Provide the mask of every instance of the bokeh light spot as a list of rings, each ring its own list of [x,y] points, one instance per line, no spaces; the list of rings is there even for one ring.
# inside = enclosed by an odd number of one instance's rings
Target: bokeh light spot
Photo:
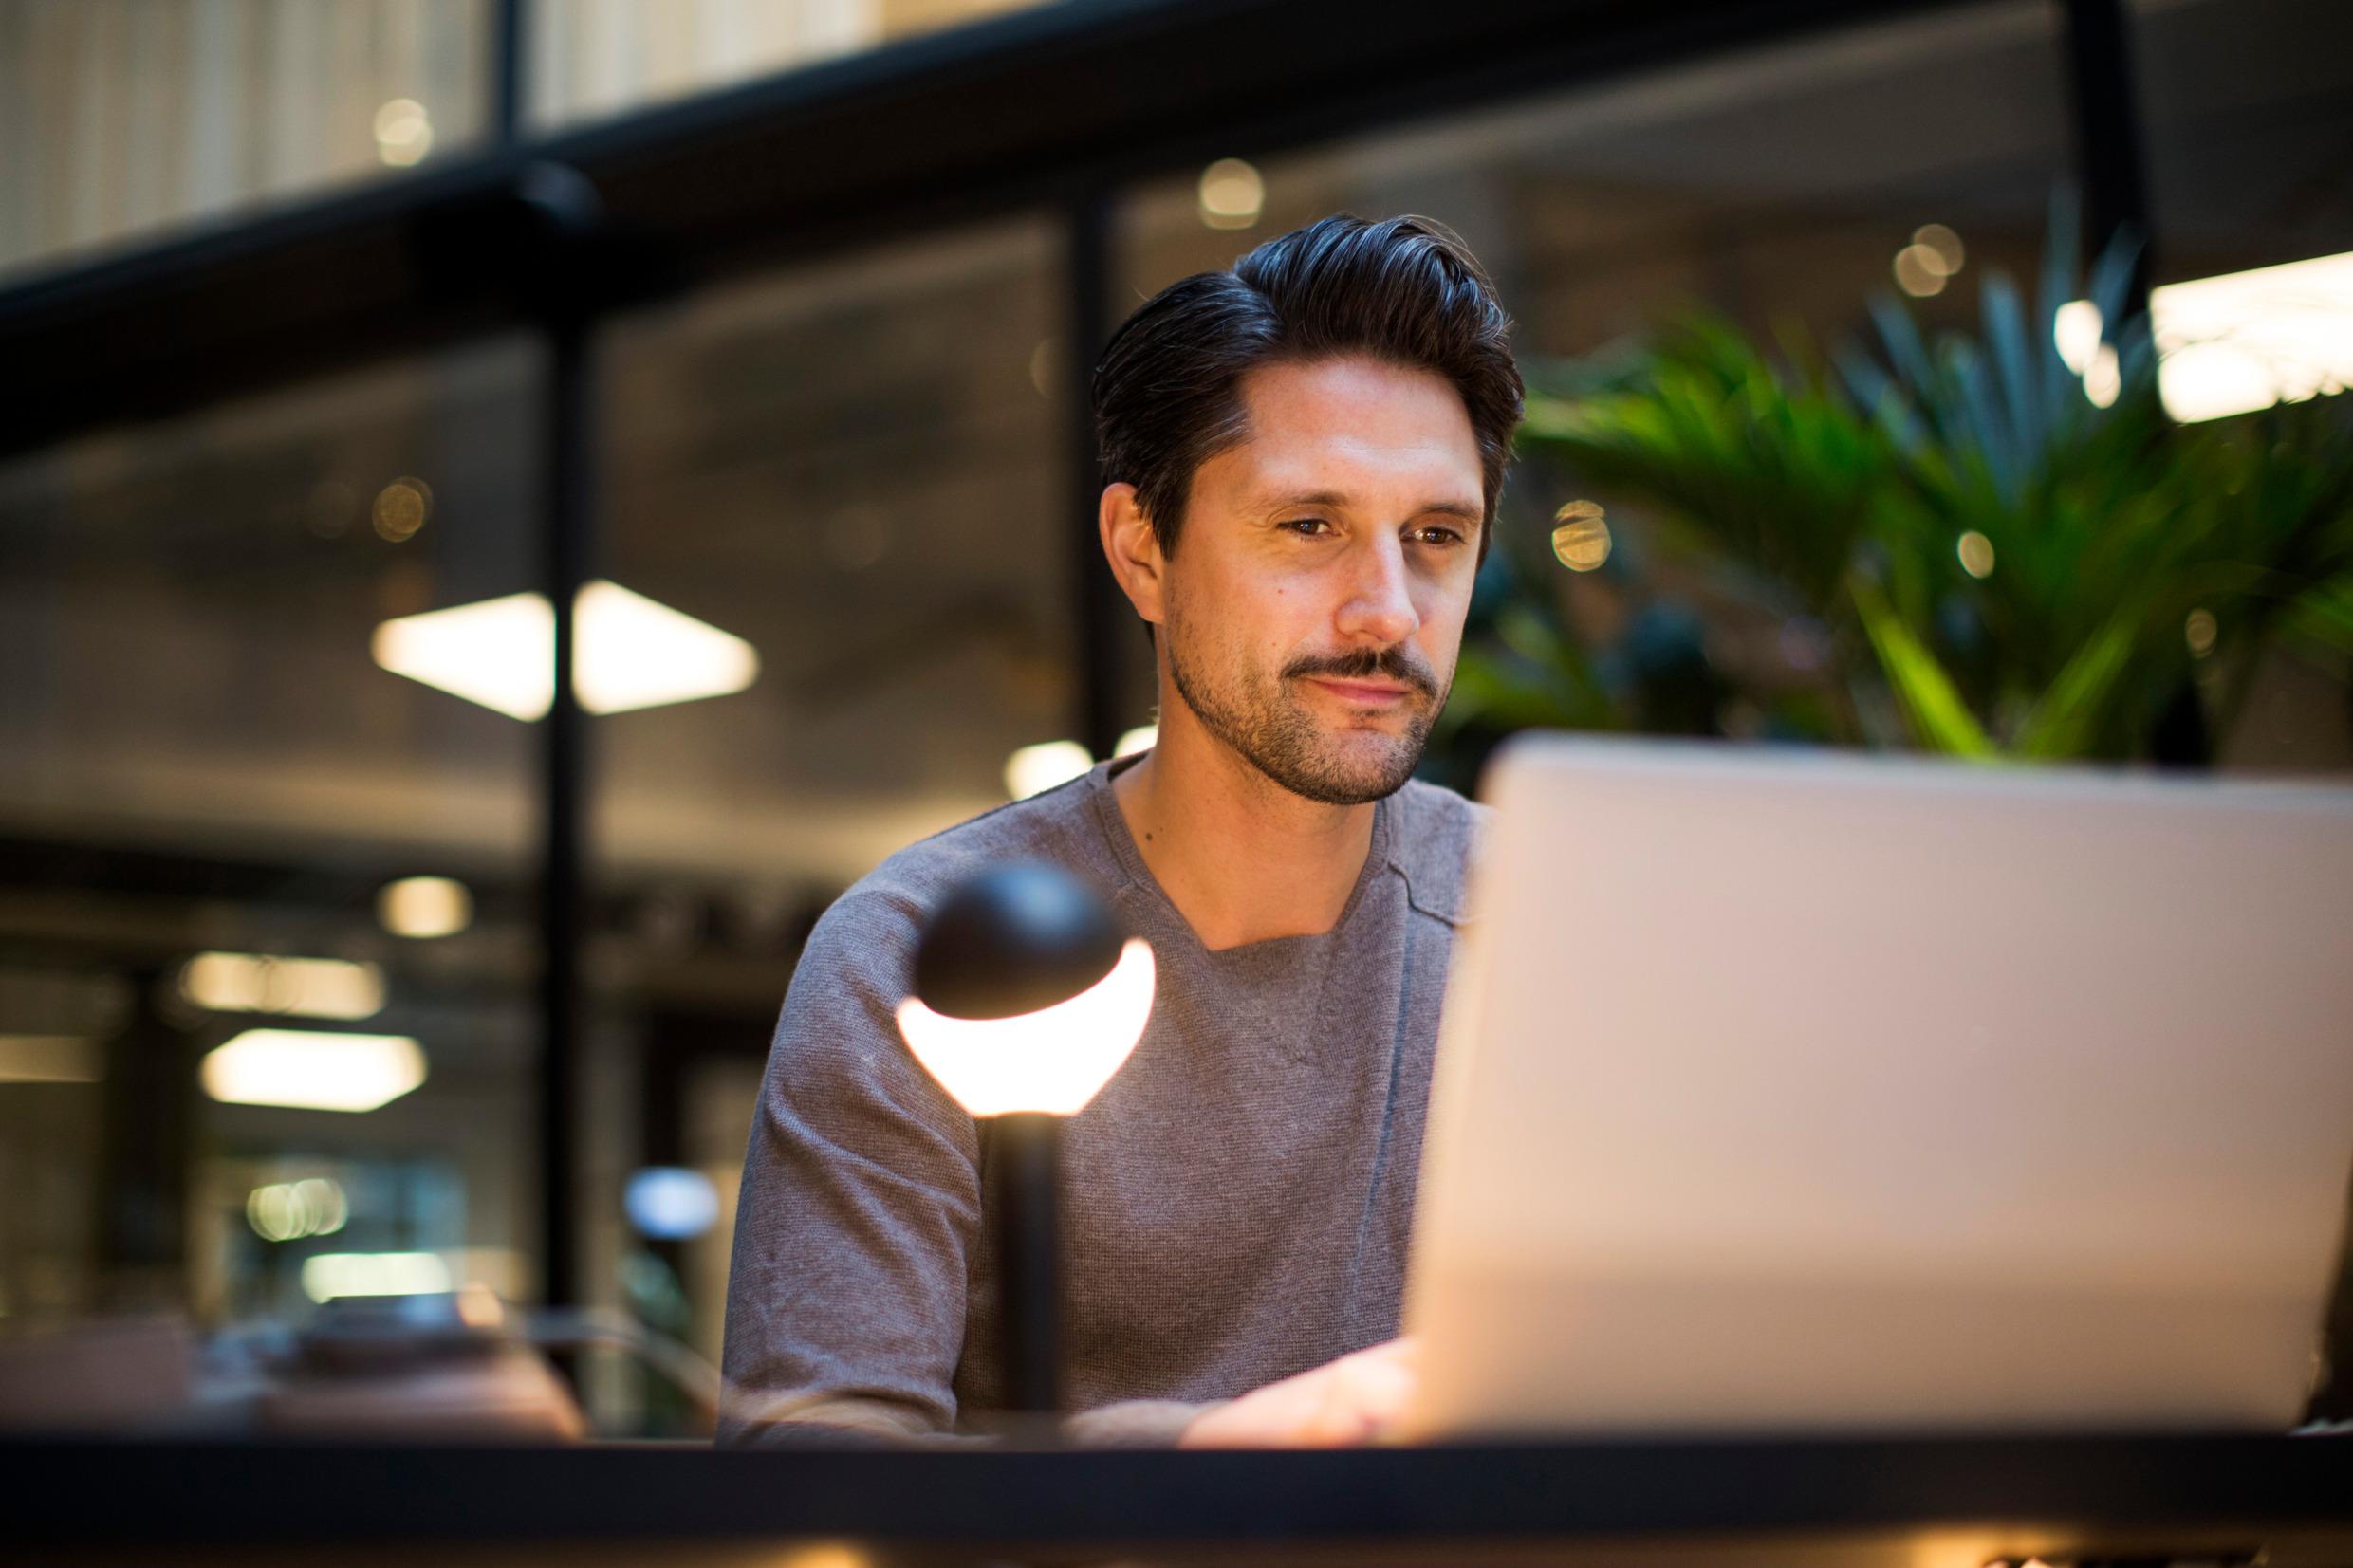
[[[1552,540],[1553,553],[1566,568],[1582,573],[1596,570],[1609,559],[1613,542],[1602,506],[1590,500],[1574,500],[1564,505],[1556,513]]]

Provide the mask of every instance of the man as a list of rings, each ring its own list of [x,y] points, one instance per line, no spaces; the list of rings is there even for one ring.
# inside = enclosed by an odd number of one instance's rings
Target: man
[[[1395,1339],[1436,1022],[1478,807],[1410,777],[1448,691],[1522,400],[1506,319],[1474,258],[1438,223],[1335,217],[1267,243],[1226,270],[1183,279],[1137,310],[1105,350],[1093,378],[1102,463],[1101,539],[1117,580],[1155,636],[1161,713],[1156,747],[902,850],[841,897],[813,930],[786,1001],[755,1118],[737,1225],[728,1316],[723,1442],[841,1429],[890,1436],[933,1434],[1000,1403],[991,1259],[981,1219],[991,1172],[975,1125],[914,1062],[892,1023],[925,916],[959,881],[1002,859],[1043,857],[1083,876],[1156,952],[1159,980],[1152,1020],[1126,1065],[1065,1131],[1066,1382],[1082,1441],[1215,1444],[1352,1442],[1375,1435],[1412,1389],[1411,1348]]]

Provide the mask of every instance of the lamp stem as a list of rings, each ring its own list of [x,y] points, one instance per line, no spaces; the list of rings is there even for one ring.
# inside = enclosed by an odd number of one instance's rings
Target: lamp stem
[[[1007,1407],[1016,1411],[1051,1412],[1060,1410],[1060,1117],[1047,1113],[1018,1112],[993,1117],[993,1152],[998,1171],[989,1217],[997,1257],[1001,1349]]]

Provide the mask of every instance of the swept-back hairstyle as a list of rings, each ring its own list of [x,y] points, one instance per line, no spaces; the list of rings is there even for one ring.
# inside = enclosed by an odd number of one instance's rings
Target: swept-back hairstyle
[[[1457,234],[1434,219],[1407,215],[1376,222],[1337,214],[1271,240],[1237,260],[1231,269],[1195,274],[1168,286],[1139,308],[1114,335],[1093,369],[1092,388],[1103,481],[1130,483],[1164,553],[1174,554],[1194,473],[1203,461],[1245,438],[1248,429],[1238,383],[1246,373],[1262,365],[1357,355],[1444,376],[1460,395],[1481,454],[1485,515],[1478,548],[1485,555],[1522,405],[1524,386],[1508,346],[1510,325],[1487,274]]]

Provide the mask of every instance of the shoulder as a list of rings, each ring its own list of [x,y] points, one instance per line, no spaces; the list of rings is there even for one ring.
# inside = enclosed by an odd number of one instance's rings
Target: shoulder
[[[1390,863],[1406,881],[1413,907],[1451,925],[1460,925],[1466,916],[1466,891],[1469,874],[1493,815],[1492,808],[1471,801],[1453,790],[1418,780],[1410,780],[1393,798],[1395,820],[1390,841]]]
[[[1095,818],[1094,785],[1084,777],[1028,799],[988,811],[899,850],[843,893],[817,922],[804,954],[804,966],[814,960],[874,971],[893,989],[903,987],[923,924],[954,888],[987,868],[1011,860],[1035,859],[1052,862],[1092,883],[1108,898],[1123,876]]]

